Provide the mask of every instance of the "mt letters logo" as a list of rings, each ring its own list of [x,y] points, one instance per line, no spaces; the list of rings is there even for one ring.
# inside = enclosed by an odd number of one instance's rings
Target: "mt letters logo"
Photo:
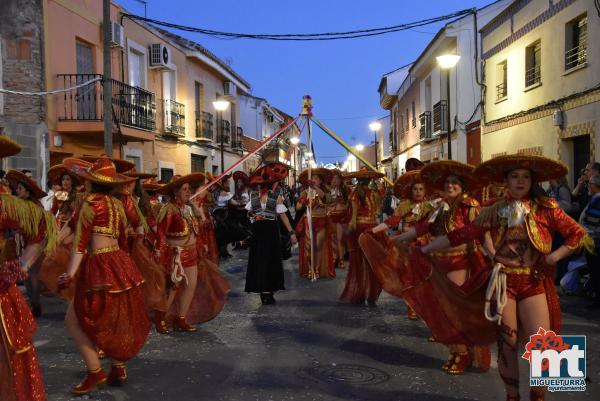
[[[526,352],[521,356],[530,362],[530,386],[545,386],[550,391],[586,391],[586,337],[582,335],[557,335],[554,331],[546,330],[540,327],[537,333],[531,336],[525,348]]]

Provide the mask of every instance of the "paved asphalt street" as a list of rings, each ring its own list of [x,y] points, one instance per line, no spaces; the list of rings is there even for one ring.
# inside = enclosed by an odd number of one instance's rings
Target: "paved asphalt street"
[[[142,401],[251,400],[413,400],[436,401],[467,400],[504,400],[503,389],[495,367],[485,374],[469,372],[459,377],[451,377],[439,368],[447,355],[442,345],[427,343],[428,331],[422,323],[409,321],[402,301],[385,294],[375,308],[342,305],[336,300],[343,287],[346,271],[338,271],[338,278],[311,283],[297,276],[297,258],[293,257],[285,265],[287,290],[276,295],[277,305],[261,306],[259,296],[243,293],[246,251],[236,251],[234,257],[222,266],[232,286],[228,304],[216,319],[200,326],[198,332],[189,334],[177,333],[164,336],[151,331],[146,345],[136,359],[128,362],[129,380],[121,389],[108,387],[90,396],[71,397],[67,391],[83,377],[84,366],[63,327],[65,305],[54,299],[44,299],[44,315],[40,320],[36,340],[50,401],[89,399],[107,401],[138,400]],[[587,334],[587,373],[591,380],[585,393],[551,393],[548,400],[600,400],[600,311],[590,312],[584,309],[585,301],[572,297],[563,297],[564,322],[563,334]],[[524,360],[521,365],[521,387],[524,400],[528,399],[528,366]]]

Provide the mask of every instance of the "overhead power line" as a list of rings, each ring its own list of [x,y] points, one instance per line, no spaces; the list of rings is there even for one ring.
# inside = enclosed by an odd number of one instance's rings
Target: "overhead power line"
[[[464,9],[453,13],[421,20],[413,22],[390,26],[349,31],[313,33],[268,34],[261,34],[239,33],[213,30],[197,27],[193,27],[154,19],[131,14],[123,14],[124,18],[141,21],[161,26],[189,32],[198,33],[218,38],[239,39],[273,40],[282,41],[323,41],[349,39],[381,35],[397,32],[435,23],[459,17],[473,12],[473,9]]]

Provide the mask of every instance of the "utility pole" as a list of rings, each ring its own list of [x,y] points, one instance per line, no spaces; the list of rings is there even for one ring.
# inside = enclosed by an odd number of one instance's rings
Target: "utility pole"
[[[104,132],[104,153],[109,157],[113,156],[112,130],[113,126],[112,111],[112,83],[111,79],[112,75],[111,70],[111,45],[110,47],[111,33],[110,6],[110,0],[103,0],[103,78],[102,82],[103,86],[103,110]]]

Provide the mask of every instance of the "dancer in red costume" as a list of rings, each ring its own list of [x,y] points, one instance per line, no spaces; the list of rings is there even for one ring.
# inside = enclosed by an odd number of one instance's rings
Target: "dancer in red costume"
[[[17,287],[15,282],[25,278],[29,267],[38,257],[45,240],[45,251],[50,251],[56,242],[57,233],[55,223],[50,215],[32,203],[23,201],[7,193],[5,187],[0,186],[0,355],[0,400],[5,401],[46,401],[46,394],[42,376],[33,342],[33,336],[36,330],[36,324],[25,299]],[[20,151],[21,147],[5,136],[0,136],[0,157],[12,156]],[[27,243],[20,257],[15,233],[24,237]]]
[[[308,213],[304,215],[296,228],[296,232],[300,233],[299,242],[300,253],[299,258],[299,272],[301,276],[309,279],[326,278],[335,278],[335,264],[337,255],[336,242],[336,233],[327,214],[327,203],[329,192],[326,184],[331,178],[331,172],[324,168],[314,168],[311,172],[311,181],[308,180],[308,170],[303,171],[297,180],[307,188],[301,195],[298,202],[311,211],[312,242],[309,227],[309,218]],[[311,251],[314,263],[311,267]]]
[[[486,344],[474,344],[467,338],[447,328],[447,324],[442,296],[443,290],[437,285],[459,288],[469,294],[472,284],[478,289],[481,285],[481,275],[484,270],[485,262],[483,253],[478,242],[473,242],[432,254],[431,260],[411,260],[401,272],[403,286],[402,295],[405,300],[427,324],[436,340],[448,346],[450,350],[449,358],[442,368],[450,374],[462,374],[471,364],[484,371],[490,368],[490,352]],[[428,189],[444,191],[444,197],[430,214],[406,232],[395,238],[397,242],[408,242],[427,234],[434,237],[442,236],[473,221],[479,212],[479,203],[467,195],[465,191],[475,189],[478,185],[472,174],[473,167],[457,161],[437,161],[426,166],[419,172]],[[471,283],[477,279],[477,285]],[[473,346],[470,351],[467,346]]]
[[[213,195],[210,191],[202,190],[199,195],[194,199],[201,213],[201,218],[199,230],[199,239],[201,246],[199,250],[201,257],[209,259],[213,263],[218,266],[220,258],[219,255],[219,248],[217,242],[214,222],[210,212],[214,205],[214,199]]]
[[[366,301],[371,306],[375,306],[382,289],[358,243],[359,236],[364,232],[372,230],[377,224],[376,218],[381,207],[382,200],[378,191],[369,188],[370,181],[385,176],[381,173],[367,170],[364,168],[357,172],[347,174],[347,178],[355,178],[359,181],[349,199],[351,210],[350,231],[348,244],[350,253],[349,266],[345,287],[340,297],[341,302],[353,304],[362,304]],[[383,234],[378,234],[383,240]]]
[[[9,185],[14,192],[16,196],[20,199],[30,202],[36,206],[43,209],[40,199],[48,195],[40,188],[35,181],[21,172],[16,170],[11,170],[5,175]],[[42,260],[36,260],[28,271],[28,276],[25,282],[32,313],[35,318],[40,317],[42,313],[42,309],[40,299],[41,285],[38,274]],[[40,242],[43,237],[43,233],[41,239],[29,239],[35,242]],[[40,233],[45,232],[45,227],[40,227]]]
[[[561,177],[567,174],[567,168],[559,162],[539,156],[512,155],[498,157],[483,163],[475,169],[474,174],[488,183],[505,181],[507,193],[490,207],[484,208],[475,220],[461,229],[457,229],[421,248],[424,254],[451,246],[460,246],[476,239],[485,240],[486,233],[491,233],[491,241],[487,241],[493,266],[486,296],[495,306],[494,311],[486,301],[485,314],[488,319],[498,323],[498,369],[505,386],[508,401],[519,401],[518,342],[527,342],[530,336],[536,334],[540,327],[560,333],[560,305],[554,284],[555,263],[584,247],[593,249],[593,242],[582,227],[561,210],[557,202],[547,197],[538,187],[537,183]],[[545,390],[541,388],[530,388],[530,401],[541,401],[545,399]],[[552,238],[556,232],[565,237],[565,244],[554,251],[551,250]],[[505,282],[505,287],[496,285]]]
[[[396,228],[402,233],[407,232],[414,227],[416,223],[432,211],[432,204],[426,200],[427,192],[423,181],[418,170],[414,170],[401,175],[394,183],[393,187],[394,195],[401,200],[393,214],[382,223],[372,229],[373,233],[383,232],[389,228]],[[375,275],[385,291],[397,296],[401,297],[401,286],[397,286],[389,277],[394,277],[395,272],[385,274],[384,266],[393,266],[395,270],[401,268],[399,252],[394,243],[385,236],[385,242],[390,263],[373,270]],[[411,245],[425,245],[428,241],[428,234],[412,240]],[[408,305],[407,311],[407,315],[410,320],[418,320],[418,317],[413,308]],[[362,250],[368,252],[368,249]]]
[[[108,158],[101,158],[92,163],[68,157],[63,162],[67,168],[76,173],[85,183],[87,195],[71,221],[75,228],[74,248],[66,273],[59,278],[59,288],[68,288],[77,274],[75,295],[67,310],[65,321],[66,328],[73,339],[86,365],[87,375],[81,383],[70,390],[75,394],[83,394],[91,392],[107,382],[112,385],[121,385],[128,379],[124,363],[135,356],[144,345],[150,326],[140,286],[143,280],[138,268],[129,255],[126,234],[127,219],[121,202],[111,195],[112,189],[133,180],[116,172],[115,166]],[[113,361],[109,377],[104,373],[96,349],[101,349]]]
[[[174,315],[173,325],[175,329],[190,332],[198,331],[192,324],[209,321],[219,313],[226,303],[229,284],[219,271],[217,266],[209,260],[199,256],[199,248],[203,245],[199,241],[201,212],[195,204],[191,202],[191,185],[203,183],[206,177],[201,173],[194,173],[184,176],[174,176],[170,183],[163,186],[159,192],[170,197],[170,201],[162,206],[157,220],[158,224],[156,252],[156,257],[167,273],[170,280],[167,298],[163,305],[155,309],[155,322],[157,331],[164,334],[168,333],[165,313]],[[175,300],[175,306],[171,307]]]
[[[346,251],[345,241],[346,233],[348,229],[348,223],[350,219],[349,206],[349,190],[344,182],[342,171],[334,168],[331,172],[329,191],[326,198],[327,214],[334,229],[336,244],[336,267],[341,269],[345,268],[344,255]]]

